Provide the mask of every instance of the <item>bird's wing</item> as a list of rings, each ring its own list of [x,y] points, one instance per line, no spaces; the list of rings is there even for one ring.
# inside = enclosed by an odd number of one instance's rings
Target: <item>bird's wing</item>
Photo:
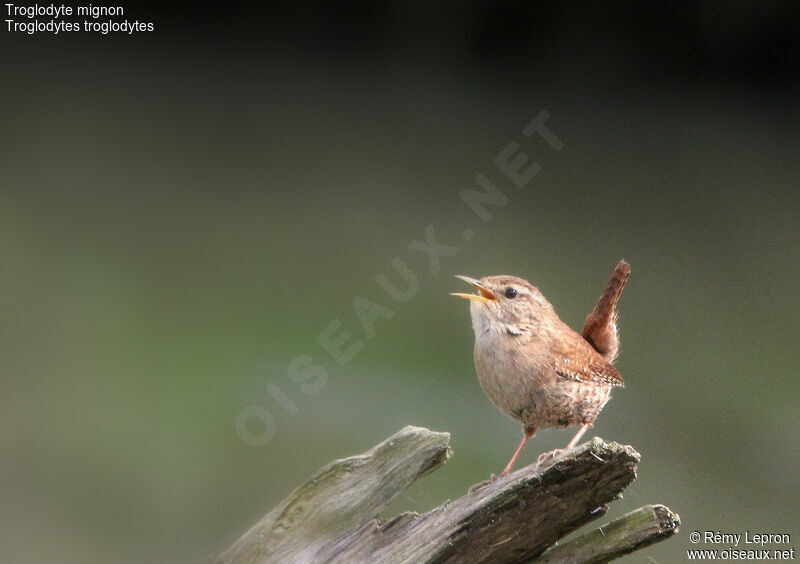
[[[608,384],[614,386],[624,387],[624,382],[619,374],[613,366],[606,364],[591,364],[578,367],[568,364],[557,364],[555,368],[556,373],[564,379],[599,384]]]
[[[576,333],[569,331],[572,336],[554,345],[554,369],[557,375],[568,380],[599,384],[605,384],[623,387],[624,381],[614,366],[596,351]]]
[[[611,362],[615,360],[619,351],[619,339],[616,325],[617,317],[616,305],[621,293],[630,274],[630,265],[622,259],[617,265],[605,289],[601,295],[595,308],[586,319],[583,330],[583,338],[591,344],[593,348]]]

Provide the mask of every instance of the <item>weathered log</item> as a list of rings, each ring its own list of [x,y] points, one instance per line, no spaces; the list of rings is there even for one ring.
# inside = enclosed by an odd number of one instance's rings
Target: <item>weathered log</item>
[[[633,511],[614,521],[565,543],[554,546],[539,558],[531,562],[537,564],[566,564],[577,562],[592,564],[600,564],[605,563],[674,535],[678,531],[679,517],[663,505],[648,505]]]
[[[419,477],[441,466],[450,457],[449,434],[408,426],[363,454],[332,462],[303,484],[240,538],[219,559],[220,564],[360,562],[417,563],[474,562],[511,563],[536,562],[605,562],[675,534],[680,520],[664,506],[646,506],[596,530],[557,546],[557,540],[605,514],[608,506],[635,478],[639,455],[630,447],[595,439],[542,464],[529,466],[421,515],[409,512],[382,523],[377,518],[392,500]]]

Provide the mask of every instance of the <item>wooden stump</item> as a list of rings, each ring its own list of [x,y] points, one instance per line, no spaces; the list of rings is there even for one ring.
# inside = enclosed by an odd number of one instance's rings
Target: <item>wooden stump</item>
[[[335,461],[324,467],[265,516],[219,557],[219,564],[292,563],[462,563],[466,562],[517,563],[603,563],[672,536],[678,531],[679,517],[662,505],[648,505],[563,544],[556,544],[559,539],[605,514],[608,506],[636,477],[636,466],[641,456],[632,448],[596,438],[539,466],[531,465],[423,514],[405,513],[384,523],[377,518],[392,500],[420,477],[444,464],[451,454],[449,434],[408,426],[363,454]]]

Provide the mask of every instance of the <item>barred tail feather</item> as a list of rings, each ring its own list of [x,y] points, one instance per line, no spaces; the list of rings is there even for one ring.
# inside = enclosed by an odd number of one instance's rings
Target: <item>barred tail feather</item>
[[[583,337],[601,354],[611,363],[615,360],[619,351],[619,338],[616,325],[617,316],[616,305],[624,288],[631,271],[629,263],[621,259],[616,267],[606,287],[600,297],[595,308],[586,319],[583,330]]]

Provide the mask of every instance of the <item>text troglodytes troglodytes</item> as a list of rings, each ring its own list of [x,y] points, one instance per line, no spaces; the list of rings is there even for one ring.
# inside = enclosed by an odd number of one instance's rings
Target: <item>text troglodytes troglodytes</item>
[[[566,448],[575,446],[609,400],[612,386],[623,386],[623,380],[613,365],[619,349],[616,321],[616,303],[631,271],[628,262],[620,261],[593,311],[587,318],[581,335],[562,322],[551,305],[535,286],[520,278],[506,275],[490,276],[477,280],[464,276],[456,276],[476,287],[477,294],[456,293],[452,295],[471,300],[470,309],[475,338],[474,357],[478,379],[483,390],[492,403],[505,414],[523,423],[523,439],[501,475],[510,473],[525,444],[539,428],[577,426],[581,427]]]

